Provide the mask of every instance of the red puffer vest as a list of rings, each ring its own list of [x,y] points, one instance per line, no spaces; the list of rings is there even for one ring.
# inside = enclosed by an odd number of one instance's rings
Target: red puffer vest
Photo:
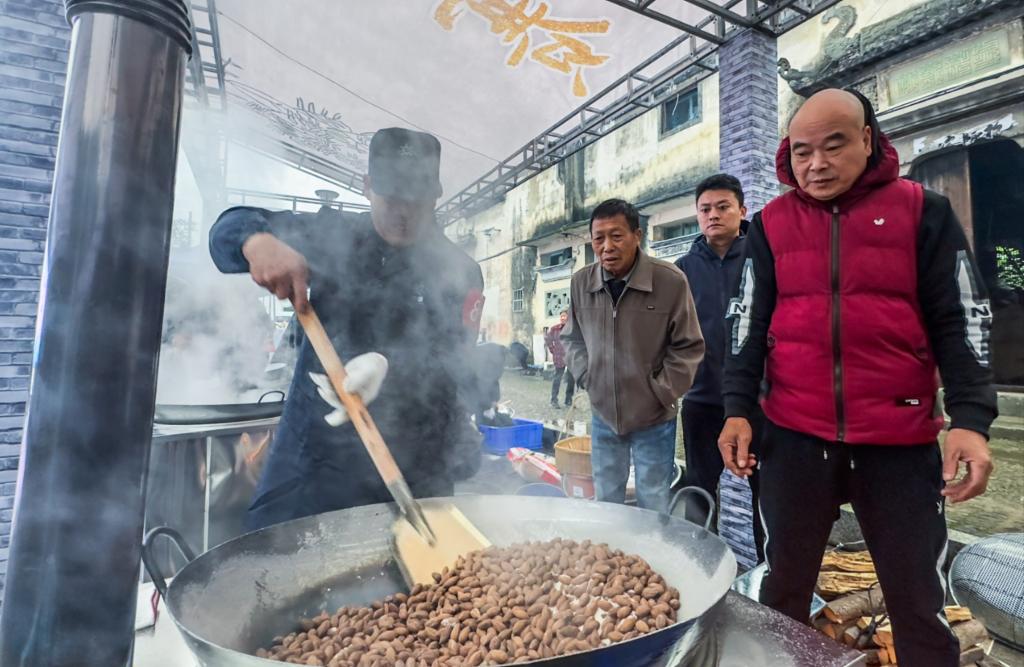
[[[770,386],[763,405],[766,416],[778,425],[828,440],[859,444],[909,445],[933,441],[942,426],[942,416],[936,414],[937,368],[926,332],[917,295],[917,241],[923,203],[923,189],[919,184],[898,177],[899,161],[894,147],[882,136],[883,159],[863,174],[851,190],[831,202],[820,202],[798,188],[789,168],[789,138],[782,141],[776,157],[777,175],[783,183],[797,188],[771,201],[762,212],[763,225],[774,259],[777,299],[769,330],[766,376]]]

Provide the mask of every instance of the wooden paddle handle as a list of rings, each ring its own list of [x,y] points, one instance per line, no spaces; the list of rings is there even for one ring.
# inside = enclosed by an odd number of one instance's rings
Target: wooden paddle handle
[[[331,384],[348,413],[350,419],[384,482],[389,485],[400,480],[405,481],[388,447],[376,426],[361,397],[347,392],[343,389],[346,376],[344,366],[312,306],[308,304],[306,312],[296,312],[297,317],[316,354],[320,361]]]

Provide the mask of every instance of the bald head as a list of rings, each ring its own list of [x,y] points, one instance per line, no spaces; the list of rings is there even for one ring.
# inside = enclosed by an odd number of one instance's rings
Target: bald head
[[[805,101],[793,117],[790,123],[790,132],[796,126],[810,122],[819,122],[823,119],[845,120],[859,127],[865,127],[864,109],[859,99],[851,93],[840,89],[825,89],[813,95]]]
[[[795,114],[789,125],[792,170],[800,187],[814,198],[824,201],[834,199],[849,190],[865,170],[872,151],[872,134],[865,118],[864,108],[860,100],[849,92],[837,89],[826,89],[810,97]]]

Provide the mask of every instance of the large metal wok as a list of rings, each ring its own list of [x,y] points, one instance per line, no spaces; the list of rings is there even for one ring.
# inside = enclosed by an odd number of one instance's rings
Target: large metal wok
[[[212,404],[159,404],[155,405],[154,422],[169,425],[198,425],[228,423],[272,418],[280,416],[283,411],[285,392],[280,390],[273,390],[263,393],[257,402]]]
[[[250,655],[276,636],[294,630],[299,619],[346,605],[364,604],[406,588],[391,555],[390,527],[397,513],[392,504],[381,504],[317,515],[277,525],[233,539],[190,561],[166,588],[159,572],[150,572],[187,644],[203,667],[258,667],[276,663]],[[703,651],[709,625],[708,612],[725,597],[736,573],[736,559],[723,541],[705,529],[676,517],[623,506],[579,500],[515,496],[463,496],[422,500],[425,505],[453,502],[495,545],[559,537],[602,542],[645,558],[682,596],[678,624],[626,642],[578,654],[530,663],[567,666],[650,667],[672,664],[704,664],[691,657]],[[158,528],[147,535],[144,559],[155,537],[174,533]]]

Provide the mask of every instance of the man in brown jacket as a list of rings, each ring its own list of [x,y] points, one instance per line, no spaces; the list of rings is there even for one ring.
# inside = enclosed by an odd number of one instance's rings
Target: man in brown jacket
[[[642,238],[637,208],[622,199],[610,199],[594,208],[589,225],[596,262],[575,273],[572,279],[570,295],[570,317],[561,335],[566,351],[568,370],[589,393],[592,407],[592,462],[598,500],[623,503],[632,454],[639,507],[660,511],[667,511],[673,468],[678,400],[689,388],[703,356],[704,344],[690,290],[684,274],[672,264],[647,256],[640,249]]]

